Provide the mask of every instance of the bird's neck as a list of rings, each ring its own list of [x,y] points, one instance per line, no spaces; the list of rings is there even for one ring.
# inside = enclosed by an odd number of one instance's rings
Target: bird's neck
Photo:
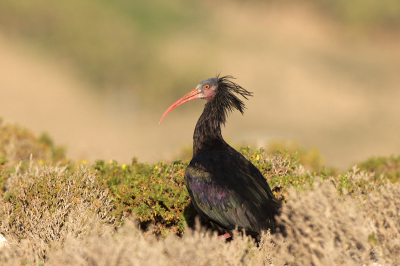
[[[225,113],[221,110],[212,108],[210,101],[205,106],[204,110],[197,123],[195,129],[193,137],[193,157],[200,153],[202,151],[210,149],[217,146],[225,143],[221,133],[221,124],[225,122]]]

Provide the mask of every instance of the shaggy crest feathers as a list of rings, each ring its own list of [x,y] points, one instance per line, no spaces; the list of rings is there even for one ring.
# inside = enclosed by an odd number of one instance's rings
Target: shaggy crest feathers
[[[247,91],[239,85],[233,82],[231,79],[234,79],[231,75],[221,77],[217,76],[216,78],[218,81],[218,87],[216,93],[214,97],[210,102],[215,102],[211,104],[215,109],[216,107],[215,113],[216,113],[222,116],[219,120],[221,123],[225,124],[226,116],[235,109],[239,110],[243,115],[245,107],[245,103],[234,94],[240,95],[248,101],[248,96],[252,96],[252,92]]]

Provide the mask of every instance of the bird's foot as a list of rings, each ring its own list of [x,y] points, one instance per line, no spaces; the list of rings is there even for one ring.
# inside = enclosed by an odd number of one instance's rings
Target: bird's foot
[[[216,238],[220,239],[226,239],[231,237],[230,233],[225,233],[227,234],[220,235]]]

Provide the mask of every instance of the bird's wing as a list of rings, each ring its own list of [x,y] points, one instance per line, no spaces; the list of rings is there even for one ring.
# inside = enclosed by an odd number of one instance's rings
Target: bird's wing
[[[217,154],[213,152],[213,156],[201,156],[192,160],[191,164],[187,167],[185,175],[186,184],[196,209],[204,216],[222,226],[231,230],[238,226],[239,229],[245,229],[249,232],[259,233],[260,231],[274,226],[274,218],[280,206],[280,202],[275,199],[265,179],[262,175],[251,163],[237,155],[233,156],[221,157]],[[264,180],[257,180],[261,177]],[[256,175],[253,168],[256,170]]]

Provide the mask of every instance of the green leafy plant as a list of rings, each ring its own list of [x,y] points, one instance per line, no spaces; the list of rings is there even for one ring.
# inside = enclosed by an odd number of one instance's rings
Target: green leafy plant
[[[110,190],[114,198],[115,209],[113,214],[120,218],[133,212],[145,228],[150,222],[154,227],[154,233],[164,235],[168,232],[173,232],[177,234],[182,234],[186,225],[186,221],[192,219],[193,213],[190,209],[189,205],[190,201],[188,193],[184,184],[184,177],[185,169],[188,163],[177,160],[169,164],[162,162],[152,165],[139,163],[134,158],[131,165],[120,165],[116,162],[106,163],[103,161],[97,161],[94,167],[96,169],[99,182]]]

